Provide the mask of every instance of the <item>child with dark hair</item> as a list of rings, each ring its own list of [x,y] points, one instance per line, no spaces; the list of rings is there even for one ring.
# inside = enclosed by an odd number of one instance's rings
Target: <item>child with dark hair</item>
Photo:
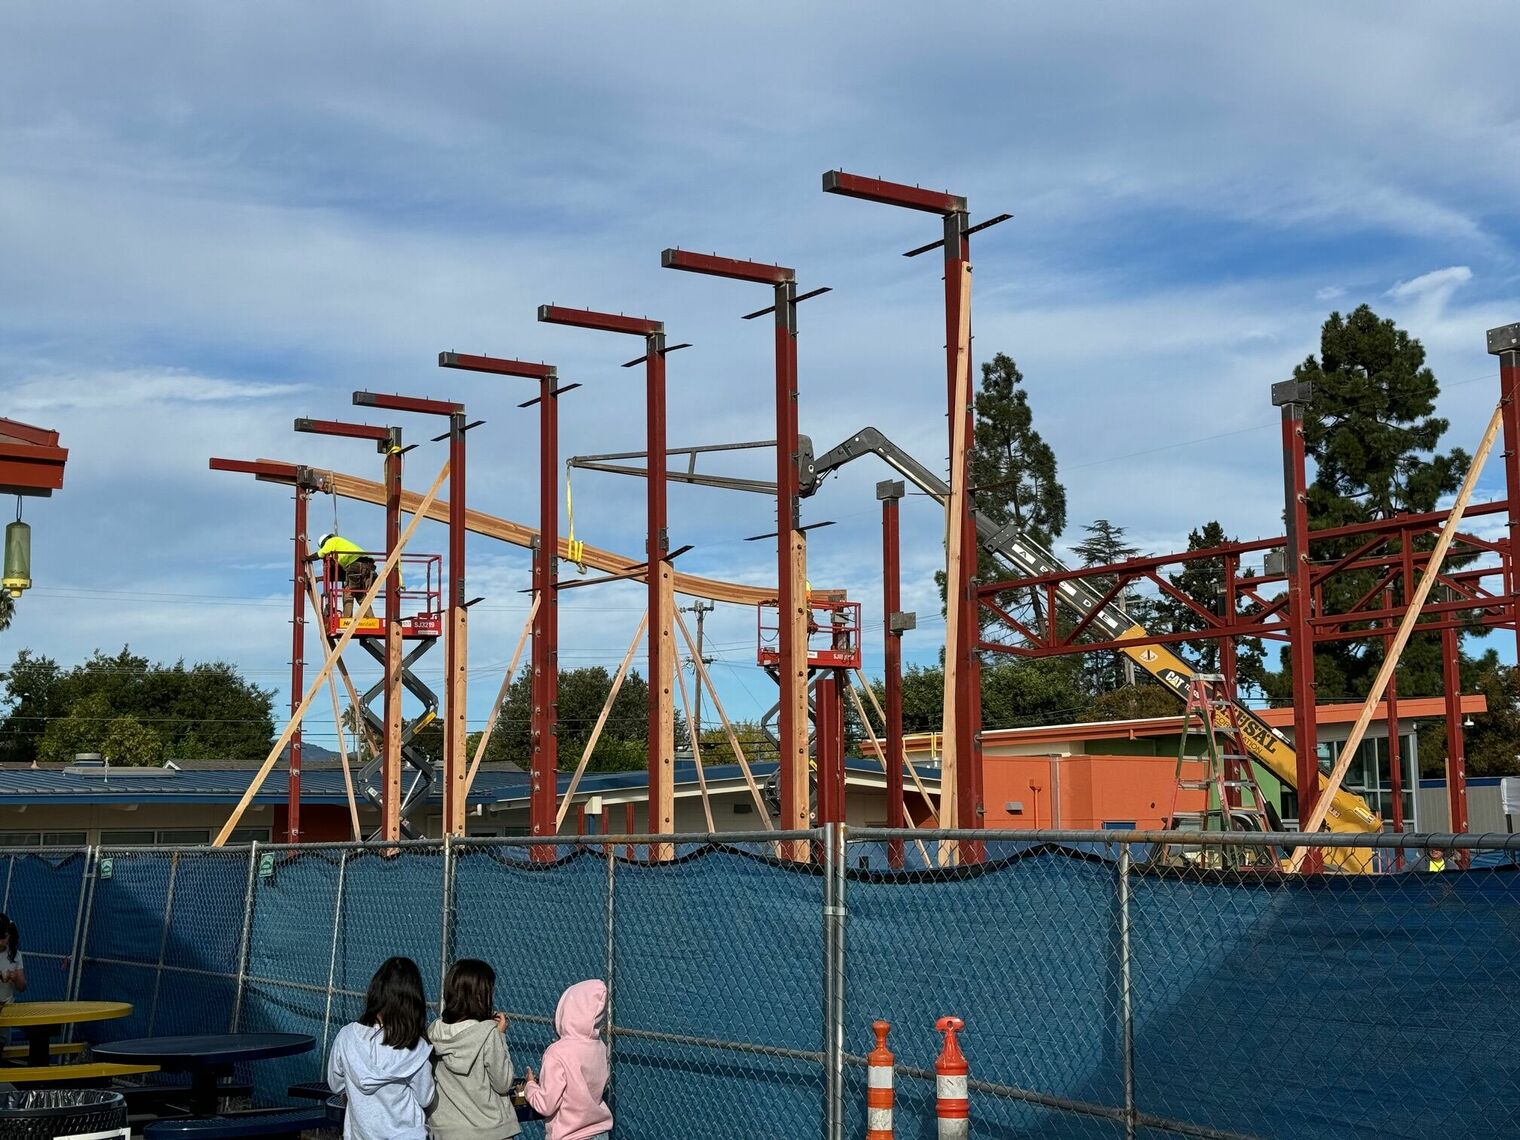
[[[541,1079],[529,1067],[524,1094],[527,1103],[545,1119],[545,1140],[608,1140],[614,1117],[603,1098],[610,1075],[610,1057],[603,1035],[607,1027],[607,987],[601,980],[591,979],[571,985],[560,997],[554,1018],[557,1038],[543,1053]]]
[[[0,913],[0,1009],[14,1001],[17,994],[24,992],[27,986],[23,957],[19,947],[19,931],[14,922],[5,915]]]
[[[382,963],[369,984],[364,1010],[358,1021],[344,1026],[334,1039],[327,1066],[328,1085],[336,1093],[348,1094],[343,1140],[426,1140],[425,1110],[434,1100],[435,1090],[430,1061],[431,1047],[425,1035],[426,1004],[420,971],[411,958],[393,957]]]
[[[515,1110],[507,1098],[513,1084],[513,1068],[505,1040],[507,1018],[494,1010],[495,972],[489,964],[477,959],[461,959],[452,966],[445,979],[442,1015],[428,1028],[434,1051],[434,1077],[438,1095],[427,1119],[432,1140],[505,1140],[521,1133]]]

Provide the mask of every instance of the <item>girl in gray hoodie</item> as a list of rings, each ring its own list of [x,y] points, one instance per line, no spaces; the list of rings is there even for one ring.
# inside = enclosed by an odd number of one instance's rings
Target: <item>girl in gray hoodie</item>
[[[442,1015],[429,1029],[434,1055],[434,1077],[438,1094],[427,1119],[431,1140],[506,1140],[521,1133],[516,1112],[508,1097],[513,1083],[513,1069],[504,1038],[507,1024],[505,1015],[494,1011],[495,972],[489,964],[477,959],[461,959],[451,967],[445,981]]]

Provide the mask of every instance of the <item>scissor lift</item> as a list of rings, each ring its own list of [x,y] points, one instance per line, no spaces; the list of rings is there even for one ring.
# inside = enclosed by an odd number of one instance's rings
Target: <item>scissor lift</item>
[[[421,713],[403,722],[400,743],[402,761],[412,772],[404,782],[400,814],[402,833],[409,839],[422,835],[410,818],[425,806],[436,775],[432,761],[410,742],[438,717],[439,697],[413,672],[413,665],[435,645],[443,632],[441,607],[442,557],[436,554],[401,555],[400,561],[401,637],[417,643],[402,655],[400,680],[405,690],[423,704]],[[335,556],[324,557],[321,585],[322,622],[329,638],[337,638],[347,624],[344,607],[356,608],[365,591],[349,589]],[[370,607],[360,618],[353,639],[383,667],[385,662],[385,624],[382,618],[386,594],[383,586]],[[383,739],[384,719],[372,706],[384,700],[384,677],[362,694],[360,711],[370,735]],[[359,772],[360,791],[371,804],[382,808],[380,778],[384,757],[375,753]],[[378,567],[388,557],[382,552],[363,552]]]

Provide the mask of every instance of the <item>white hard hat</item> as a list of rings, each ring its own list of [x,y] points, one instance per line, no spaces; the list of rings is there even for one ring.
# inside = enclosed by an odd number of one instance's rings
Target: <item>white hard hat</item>
[[[330,533],[322,534],[318,541],[318,549],[326,545],[334,536]]]

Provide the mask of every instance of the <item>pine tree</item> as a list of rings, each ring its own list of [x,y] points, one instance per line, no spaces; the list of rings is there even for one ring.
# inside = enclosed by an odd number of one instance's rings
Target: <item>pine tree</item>
[[[1187,562],[1179,573],[1168,576],[1171,585],[1190,598],[1199,606],[1216,615],[1223,613],[1224,591],[1224,568],[1222,558]],[[1264,652],[1259,639],[1237,639],[1237,676],[1239,689],[1262,685],[1265,670]],[[1166,631],[1174,633],[1202,630],[1208,627],[1207,621],[1190,606],[1167,596],[1158,603],[1159,616]],[[1215,638],[1174,646],[1199,672],[1216,673],[1221,671],[1221,642]],[[1221,524],[1216,519],[1189,533],[1188,552],[1216,547],[1229,541]]]
[[[1306,495],[1310,529],[1318,530],[1386,518],[1399,513],[1433,511],[1441,497],[1457,490],[1470,459],[1463,450],[1437,451],[1449,422],[1432,415],[1440,388],[1419,341],[1363,304],[1348,316],[1333,312],[1323,325],[1319,358],[1309,357],[1294,370],[1294,379],[1314,385],[1304,422],[1306,449],[1316,471]],[[1351,699],[1366,695],[1382,657],[1358,641],[1321,645],[1316,652],[1316,685],[1319,700]],[[1404,652],[1399,671],[1400,691],[1410,695],[1434,695],[1442,691],[1438,639],[1416,634]],[[1376,584],[1371,571],[1337,574],[1327,585],[1324,598],[1327,613],[1346,609]],[[1284,653],[1284,669],[1269,679],[1271,695],[1286,698],[1291,692],[1291,654]],[[1353,549],[1349,542],[1314,544],[1316,562],[1339,556]]]
[[[982,365],[980,389],[974,398],[974,430],[968,462],[976,510],[983,517],[1001,526],[1012,524],[1032,541],[1048,548],[1066,526],[1066,492],[1058,477],[1055,453],[1033,426],[1033,414],[1020,370],[1012,358],[1000,352]],[[1038,627],[1043,603],[1035,591],[1020,592],[1021,596],[1002,596],[997,601],[1017,617]],[[977,578],[987,583],[1009,577],[1011,571],[978,546]],[[980,613],[983,633],[992,639],[1008,640],[1015,634],[990,611]],[[938,575],[942,598],[944,594],[944,574]]]
[[[1125,528],[1114,524],[1106,519],[1098,519],[1084,527],[1087,537],[1072,547],[1081,568],[1086,569],[1121,562],[1134,557],[1139,553],[1138,548],[1124,542]],[[1117,651],[1085,654],[1084,665],[1090,692],[1098,694],[1117,689],[1129,682],[1133,676],[1133,668],[1126,668],[1127,659]],[[1126,589],[1114,603],[1124,608],[1134,623],[1149,626],[1152,616],[1150,603],[1134,596]],[[1085,580],[1088,587],[1101,595],[1112,589],[1115,583],[1114,576],[1103,575]]]

